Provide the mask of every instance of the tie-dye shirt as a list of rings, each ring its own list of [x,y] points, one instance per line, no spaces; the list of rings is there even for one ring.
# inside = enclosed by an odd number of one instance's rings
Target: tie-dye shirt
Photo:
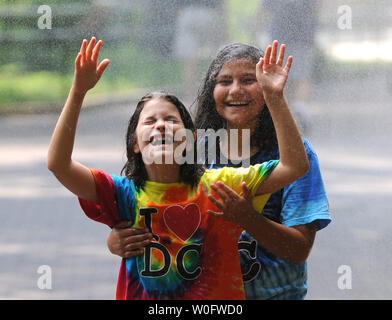
[[[242,268],[246,299],[253,300],[265,300],[269,299],[284,300],[291,300],[304,299],[307,292],[307,262],[300,264],[291,263],[282,259],[263,247],[245,230],[240,237],[239,248],[240,259]],[[307,224],[318,220],[318,231],[326,227],[331,221],[328,201],[320,169],[317,155],[311,144],[306,138],[302,137],[310,168],[307,173],[288,186],[273,193],[266,204],[260,207],[256,204],[254,208],[270,220],[289,227]],[[251,165],[264,162],[268,159],[279,159],[279,150],[277,148],[271,151],[264,150],[252,156],[249,160]],[[224,158],[219,157],[217,163],[210,168],[219,168],[223,166],[235,167],[240,166]],[[218,149],[216,153],[218,157],[221,154]],[[254,204],[258,197],[253,198]]]
[[[136,188],[132,180],[122,176],[108,175],[99,170],[91,169],[96,185],[99,204],[95,204],[79,198],[81,206],[88,217],[111,226],[120,221],[132,221],[132,227],[139,228],[148,227],[155,238],[145,249],[144,254],[128,258],[122,260],[117,286],[116,299],[244,299],[244,292],[237,243],[242,230],[239,225],[216,218],[208,214],[207,210],[219,211],[208,199],[211,184],[221,181],[239,193],[244,180],[253,195],[262,181],[271,173],[279,161],[270,161],[247,168],[227,168],[208,170],[204,173],[197,188],[192,188],[184,183],[161,183],[148,181],[140,188]],[[271,194],[256,197],[265,204]]]

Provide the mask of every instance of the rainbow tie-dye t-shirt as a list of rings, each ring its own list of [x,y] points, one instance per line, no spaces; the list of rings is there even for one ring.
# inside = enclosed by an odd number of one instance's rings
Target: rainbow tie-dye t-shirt
[[[139,228],[149,227],[154,239],[145,249],[144,254],[128,258],[122,260],[117,286],[116,299],[206,299],[245,299],[238,250],[238,239],[242,231],[239,225],[208,215],[207,210],[219,211],[208,199],[208,194],[212,191],[209,185],[221,181],[239,193],[244,180],[253,195],[261,182],[271,173],[279,161],[270,161],[247,168],[224,168],[205,171],[196,189],[182,183],[161,183],[148,181],[140,188],[135,187],[133,181],[123,176],[108,175],[99,170],[91,169],[96,185],[99,204],[95,204],[79,198],[81,206],[88,217],[111,226],[121,221],[132,221],[132,227]],[[264,205],[271,194],[256,197]]]

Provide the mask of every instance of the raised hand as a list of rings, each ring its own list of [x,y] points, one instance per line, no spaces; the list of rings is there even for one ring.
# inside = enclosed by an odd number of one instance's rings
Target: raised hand
[[[102,41],[101,40],[96,43],[96,38],[93,36],[88,45],[86,39],[84,39],[81,46],[80,51],[75,61],[75,71],[73,87],[76,93],[85,94],[89,90],[94,87],[99,80],[107,66],[109,65],[110,61],[109,59],[104,59],[98,66],[98,58],[100,49],[102,45]]]
[[[273,46],[269,45],[266,50],[264,57],[260,59],[256,66],[256,76],[261,87],[265,98],[268,96],[279,95],[279,96],[283,95],[283,90],[286,83],[289,71],[292,63],[293,57],[289,56],[285,67],[283,67],[284,58],[285,50],[285,44],[280,45],[279,55],[277,59],[276,58],[278,47],[278,41],[275,40],[272,45]]]

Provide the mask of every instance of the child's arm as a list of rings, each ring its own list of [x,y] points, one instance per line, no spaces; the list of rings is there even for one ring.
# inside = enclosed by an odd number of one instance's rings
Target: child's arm
[[[75,61],[75,71],[73,84],[64,107],[58,120],[50,142],[47,158],[47,164],[48,168],[65,187],[81,198],[96,203],[98,201],[96,192],[94,179],[89,169],[85,166],[72,159],[72,154],[77,123],[82,104],[87,91],[95,86],[110,61],[106,58],[98,66],[98,59],[99,51],[102,45],[102,40],[95,45],[96,40],[93,37],[87,46],[87,40],[83,40],[80,51]]]
[[[244,181],[241,186],[242,192],[242,196],[226,185],[220,182],[210,186],[219,197],[220,200],[216,199],[211,195],[207,196],[210,200],[221,212],[215,212],[208,209],[208,213],[216,217],[239,224],[243,228],[250,234],[265,248],[280,258],[285,260],[291,263],[300,264],[304,263],[310,254],[314,241],[318,224],[317,220],[306,224],[289,227],[269,219],[258,212],[253,208],[251,192],[247,188]]]
[[[148,228],[140,229],[135,228],[131,228],[132,222],[126,221],[122,221],[114,226],[113,227],[107,238],[107,245],[111,253],[119,256],[123,258],[128,258],[132,256],[139,255],[144,253],[144,247],[148,245],[153,238],[151,233]]]
[[[292,62],[292,56],[288,58],[286,66],[282,68],[284,57],[285,45],[281,44],[278,60],[276,58],[278,42],[274,41],[272,47],[268,46],[265,55],[256,66],[256,74],[258,81],[262,88],[265,101],[272,117],[277,135],[280,157],[279,163],[269,176],[261,183],[255,194],[271,193],[288,185],[306,173],[309,169],[309,165],[306,154],[305,149],[295,122],[289,109],[283,94],[283,91]]]

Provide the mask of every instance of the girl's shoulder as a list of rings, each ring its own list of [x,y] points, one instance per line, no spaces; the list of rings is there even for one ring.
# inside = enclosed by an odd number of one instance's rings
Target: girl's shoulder
[[[201,177],[201,181],[204,181],[212,178],[213,177],[218,177],[223,175],[227,175],[230,170],[230,167],[211,167],[209,168],[205,168],[205,169]]]
[[[119,176],[114,174],[110,174],[111,179],[112,179],[114,183],[115,181],[115,184],[121,184],[125,185],[130,184],[131,180],[124,176]]]
[[[227,180],[233,176],[245,176],[252,175],[256,172],[262,176],[268,175],[276,166],[279,161],[280,160],[271,159],[267,160],[252,164],[246,167],[236,167],[228,166],[217,168],[206,169],[202,177],[202,180],[215,180],[213,181],[222,180]]]
[[[312,145],[308,139],[302,136],[302,138],[301,136],[305,149],[306,153],[309,154],[316,154],[314,149]]]
[[[253,165],[265,162],[269,160],[278,160],[279,158],[279,150],[277,147],[276,149],[268,150],[262,150],[253,155],[250,159],[250,164]],[[305,150],[308,156],[311,155],[316,155],[316,153],[312,145],[308,139],[302,136],[302,140],[305,148]]]
[[[123,190],[129,191],[135,193],[137,189],[132,179],[127,178],[129,177],[124,176],[120,176],[113,174],[110,175],[110,176],[116,188],[116,190],[122,189]]]

